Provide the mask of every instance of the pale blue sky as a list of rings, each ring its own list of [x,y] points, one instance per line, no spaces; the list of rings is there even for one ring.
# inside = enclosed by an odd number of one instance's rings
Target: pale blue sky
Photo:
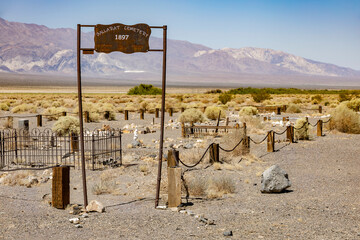
[[[215,49],[227,47],[235,48],[248,47],[254,47],[269,48],[283,51],[314,60],[325,62],[360,70],[360,0],[261,0],[224,0],[220,1],[208,0],[167,0],[154,0],[150,1],[142,0],[31,0],[0,0],[0,17],[12,21],[41,24],[53,28],[66,27],[75,28],[77,24],[103,24],[120,23],[127,24],[146,23],[150,25],[168,25],[168,36],[172,39],[184,40],[205,45]]]

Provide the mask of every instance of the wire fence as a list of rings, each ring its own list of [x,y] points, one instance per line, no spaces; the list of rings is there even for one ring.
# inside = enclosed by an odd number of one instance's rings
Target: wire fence
[[[40,130],[35,128],[30,131],[23,129],[9,129],[0,131],[0,171],[27,169],[41,169],[54,166],[65,165],[72,166],[76,168],[80,168],[81,160],[81,147],[79,135],[75,133],[54,132],[50,129]],[[107,166],[117,166],[122,164],[122,139],[121,130],[117,129],[106,131],[96,130],[94,131],[84,130],[84,148],[86,168],[94,170],[101,169]]]

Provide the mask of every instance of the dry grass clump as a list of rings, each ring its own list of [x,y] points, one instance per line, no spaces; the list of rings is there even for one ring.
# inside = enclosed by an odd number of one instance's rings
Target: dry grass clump
[[[329,128],[331,129],[335,129],[341,132],[348,133],[352,133],[359,134],[360,132],[360,115],[353,111],[349,108],[347,107],[347,103],[343,103],[336,107],[332,113],[332,117],[329,123]]]
[[[347,107],[352,110],[357,111],[359,111],[360,105],[360,98],[357,98],[352,100],[348,102],[347,103]]]
[[[258,113],[258,111],[256,107],[249,106],[247,107],[240,108],[242,109],[239,111],[239,115],[242,116],[248,116],[257,115]]]
[[[219,112],[220,114],[220,118],[225,118],[226,116],[226,112],[223,108],[215,106],[210,106],[206,108],[205,112],[205,116],[209,119],[214,120],[218,119],[219,115]],[[221,114],[220,112],[221,111]]]
[[[179,117],[179,121],[183,123],[187,123],[194,122],[192,123],[198,122],[202,122],[206,121],[206,118],[202,112],[197,109],[192,108],[190,109],[186,109]]]
[[[301,113],[301,110],[299,106],[295,104],[291,104],[287,107],[286,112],[289,113]]]
[[[207,196],[207,198],[212,199],[216,198],[220,198],[225,194],[234,193],[235,191],[235,185],[233,180],[229,177],[222,176],[222,177],[213,178],[209,179],[207,188],[206,192]]]
[[[224,144],[225,142],[226,149],[233,149],[238,142],[244,137],[244,133],[243,129],[235,129],[224,136],[223,138]],[[243,151],[241,145],[243,144],[241,144],[235,148],[230,154],[234,156],[239,156],[243,154]]]
[[[88,113],[89,111],[89,121],[92,122],[100,122],[98,121],[102,118],[101,117],[99,113],[105,111],[101,109],[100,110],[99,105],[93,103],[85,102],[83,104],[83,112],[87,111]],[[77,113],[79,112],[78,105],[74,108],[74,112]]]
[[[114,195],[118,194],[118,190],[117,187],[113,174],[112,174],[108,172],[112,170],[107,170],[103,172],[100,177],[100,181],[94,184],[92,188],[92,193],[96,195],[107,194],[114,194]]]
[[[9,105],[5,103],[0,103],[0,110],[5,111],[9,111]]]
[[[199,177],[195,177],[189,182],[188,187],[190,195],[195,196],[205,196],[206,194],[207,185],[207,181],[204,179]]]
[[[186,164],[193,164],[198,162],[202,156],[204,152],[204,150],[198,148],[194,148],[194,149],[187,150],[185,151],[181,151],[179,156],[182,161]],[[205,162],[205,158],[204,160],[200,163],[204,163]],[[206,156],[205,157],[206,159]]]
[[[35,105],[27,104],[23,104],[16,106],[12,109],[11,110],[12,113],[16,113],[27,112],[36,113],[37,111],[37,109]]]
[[[14,186],[31,186],[32,184],[30,177],[35,175],[30,171],[19,171],[8,174],[4,175],[6,176],[1,176],[1,182],[3,185]]]
[[[75,117],[71,116],[62,116],[57,120],[53,126],[52,130],[55,132],[57,132],[60,136],[64,136],[70,134],[71,132],[75,133],[79,133],[79,119]]]
[[[301,119],[297,119],[294,126],[295,130],[294,129],[295,138],[301,140],[309,140],[310,134],[310,126],[309,124],[305,124],[307,123],[306,118],[299,118]]]
[[[45,115],[49,115],[47,116],[45,117],[50,121],[54,120],[58,120],[60,117],[62,112],[66,112],[66,109],[63,107],[53,107],[45,109],[43,113],[41,114]]]

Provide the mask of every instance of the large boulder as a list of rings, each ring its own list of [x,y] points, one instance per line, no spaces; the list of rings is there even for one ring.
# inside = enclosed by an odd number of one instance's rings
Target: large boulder
[[[277,193],[282,192],[287,188],[291,186],[291,183],[286,172],[277,165],[273,165],[262,173],[261,180],[261,192],[264,193]]]

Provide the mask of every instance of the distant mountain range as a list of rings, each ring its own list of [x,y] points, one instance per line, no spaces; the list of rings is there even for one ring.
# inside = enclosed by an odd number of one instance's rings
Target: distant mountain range
[[[283,76],[312,76],[360,78],[360,71],[325,63],[317,62],[277,50],[247,47],[238,49],[228,48],[215,50],[205,46],[184,41],[174,40],[168,40],[168,54],[167,71],[170,77],[173,75],[186,80],[188,76],[193,79],[199,76],[203,78],[217,76],[236,78],[236,76],[262,75]],[[76,30],[68,28],[51,29],[45,26],[41,25],[10,22],[0,18],[0,72],[41,74],[40,73],[52,74],[75,75],[76,71]],[[151,52],[147,53],[137,53],[129,55],[121,53],[82,55],[82,71],[85,76],[119,77],[126,78],[140,76],[147,78],[144,76],[160,75],[162,63],[162,54],[158,52]],[[82,47],[93,47],[93,32],[82,33]],[[162,48],[162,40],[152,36],[150,42],[150,48]]]

